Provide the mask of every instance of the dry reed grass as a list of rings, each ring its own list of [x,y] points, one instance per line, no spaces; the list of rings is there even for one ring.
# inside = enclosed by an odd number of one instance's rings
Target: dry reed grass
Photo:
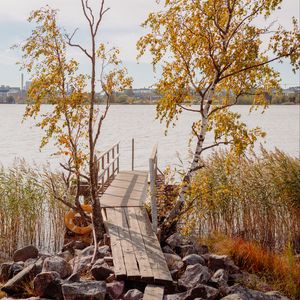
[[[278,254],[268,251],[257,243],[246,241],[240,238],[232,238],[215,234],[213,237],[205,240],[210,244],[212,251],[223,254],[230,255],[237,265],[241,267],[242,269],[260,276],[265,279],[268,283],[272,285],[274,289],[280,290],[293,299],[300,299],[300,263],[295,257],[290,246],[287,246],[285,250],[282,254]]]
[[[233,237],[240,237],[246,240],[256,241],[265,248],[278,251],[283,251],[288,243],[292,243],[295,250],[300,250],[300,159],[292,158],[278,150],[270,153],[263,149],[260,156],[252,154],[247,157],[237,158],[226,152],[215,152],[205,162],[205,168],[201,169],[193,181],[187,205],[192,204],[184,219],[184,228],[187,234],[193,233],[202,238],[207,236],[213,232],[218,232]]]
[[[44,251],[51,252],[57,251],[62,246],[64,229],[63,216],[65,212],[65,208],[54,199],[46,181],[47,177],[44,174],[50,170],[39,171],[35,168],[29,166],[23,161],[17,161],[12,168],[6,169],[0,166],[0,257],[8,258],[11,257],[14,251],[19,248],[29,244],[35,245],[40,249]]]

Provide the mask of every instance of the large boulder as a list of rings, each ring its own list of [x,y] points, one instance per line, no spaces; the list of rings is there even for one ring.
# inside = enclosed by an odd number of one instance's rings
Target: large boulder
[[[123,300],[142,300],[143,298],[143,293],[137,289],[131,289],[130,291],[129,289],[123,297]]]
[[[184,266],[184,264],[181,258],[181,257],[176,254],[164,253],[165,258],[168,266],[169,270],[172,271],[176,270],[177,271],[181,270]]]
[[[207,264],[209,268],[213,271],[216,271],[220,269],[224,269],[228,271],[230,273],[240,273],[240,271],[239,269],[230,258],[226,255],[221,255],[209,254],[208,257],[208,262]]]
[[[112,274],[114,274],[112,267],[108,266],[108,264],[103,261],[105,260],[102,259],[98,259],[100,260],[97,260],[91,269],[91,273],[96,280],[105,280]]]
[[[37,248],[34,246],[31,245],[24,247],[15,251],[13,255],[13,260],[16,262],[21,261],[25,261],[30,258],[37,258],[39,254],[39,252]]]
[[[62,285],[62,291],[64,299],[65,300],[103,300],[105,299],[106,291],[106,283],[102,281],[87,281],[85,282],[66,283]]]
[[[36,275],[37,274],[36,267],[34,264],[25,268],[20,272],[8,281],[7,280],[6,284],[0,289],[9,295],[22,294],[27,292],[30,283]]]
[[[60,276],[57,272],[45,272],[37,275],[34,279],[33,283],[35,296],[44,297],[48,297],[52,299],[56,299],[59,300],[63,298],[62,295],[61,287]]]
[[[202,265],[205,265],[205,260],[202,256],[195,254],[191,254],[186,256],[181,260],[186,264],[184,265],[191,265],[198,264],[198,263]]]
[[[226,286],[229,278],[228,272],[227,271],[223,269],[220,269],[216,271],[211,278],[211,281],[218,284],[220,286]]]
[[[70,264],[64,259],[58,256],[52,256],[54,257],[49,257],[44,260],[42,272],[50,272],[54,271],[58,273],[60,276],[60,277],[64,279],[72,274],[72,268]]]
[[[242,300],[287,300],[289,299],[277,292],[271,292],[265,293],[247,288],[239,284],[237,284],[229,288],[230,294],[234,294],[239,296]],[[229,300],[233,300],[229,298],[231,297],[227,298],[224,299]]]
[[[113,299],[118,299],[123,293],[125,285],[124,281],[112,281],[114,282],[107,283],[107,291],[109,294]]]
[[[214,300],[219,299],[219,292],[217,289],[201,284],[200,284],[185,292],[174,294],[164,296],[164,300],[193,300],[197,298],[198,299],[203,299]]]
[[[175,233],[173,234],[169,237],[167,238],[165,242],[173,249],[180,247],[181,244],[183,244],[183,238],[179,233]]]
[[[71,260],[69,262],[71,265],[73,269],[73,272],[75,272],[81,275],[83,275],[87,273],[91,268],[92,266],[91,262],[93,258],[93,256],[92,255],[88,256],[84,256],[78,255],[80,256],[76,256]]]
[[[199,284],[203,284],[207,283],[210,279],[211,275],[208,268],[205,266],[200,265],[202,264],[197,264],[193,265],[188,265],[184,273],[178,281],[179,285],[180,285],[188,289],[194,287]]]

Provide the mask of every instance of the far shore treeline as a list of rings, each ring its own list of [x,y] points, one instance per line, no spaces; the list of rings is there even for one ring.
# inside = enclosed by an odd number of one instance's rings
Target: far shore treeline
[[[121,93],[114,93],[111,100],[111,104],[141,104],[156,105],[160,101],[161,97],[157,91],[153,89],[146,89],[129,89]],[[300,87],[295,87],[287,90],[283,90],[282,93],[272,94],[266,94],[265,97],[267,101],[270,105],[300,105]],[[0,97],[0,104],[25,104],[30,103],[30,99],[28,99],[26,93],[21,93],[14,96]],[[237,105],[252,105],[253,103],[254,95],[243,95],[238,100]],[[103,97],[98,94],[96,98],[97,103],[99,104],[103,102]],[[197,104],[198,100],[196,95],[190,104]],[[44,100],[44,104],[48,104],[48,102]]]

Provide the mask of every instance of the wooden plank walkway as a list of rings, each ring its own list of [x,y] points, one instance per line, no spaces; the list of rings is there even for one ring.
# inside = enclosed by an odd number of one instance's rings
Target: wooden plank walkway
[[[126,278],[134,280],[141,280],[150,283],[165,284],[169,284],[173,281],[158,240],[153,230],[148,216],[143,206],[147,195],[148,179],[148,173],[141,171],[127,171],[118,173],[115,178],[100,199],[104,219],[110,237],[115,273],[117,279],[122,279]],[[161,288],[149,286],[149,295],[153,293],[157,295],[161,293]],[[145,299],[160,299],[151,297]]]

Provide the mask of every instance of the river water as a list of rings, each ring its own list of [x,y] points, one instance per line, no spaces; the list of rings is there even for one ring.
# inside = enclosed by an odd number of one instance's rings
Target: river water
[[[120,166],[124,169],[131,169],[131,139],[135,138],[135,168],[140,169],[148,168],[148,158],[154,144],[158,142],[158,149],[159,165],[162,169],[168,165],[173,167],[181,165],[181,161],[187,166],[189,159],[189,142],[191,125],[195,118],[194,113],[185,112],[179,119],[175,128],[170,128],[165,136],[165,126],[155,119],[155,106],[143,105],[115,105],[110,108],[108,117],[104,125],[99,143],[97,147],[101,152],[117,141],[121,141],[120,148],[121,156]],[[39,151],[39,145],[43,132],[34,126],[33,120],[22,122],[25,105],[0,105],[0,165],[11,166],[16,158],[23,158],[30,163],[44,164],[48,161],[52,167],[56,168],[61,158],[50,155],[56,151],[52,143]],[[236,106],[233,110],[241,113],[243,121],[250,127],[260,126],[267,134],[266,138],[257,143],[256,147],[258,151],[260,142],[268,149],[272,150],[276,147],[292,156],[299,157],[300,121],[300,106],[271,106],[263,115],[259,110],[249,114],[249,106]],[[42,109],[49,110],[50,106],[45,105]]]

